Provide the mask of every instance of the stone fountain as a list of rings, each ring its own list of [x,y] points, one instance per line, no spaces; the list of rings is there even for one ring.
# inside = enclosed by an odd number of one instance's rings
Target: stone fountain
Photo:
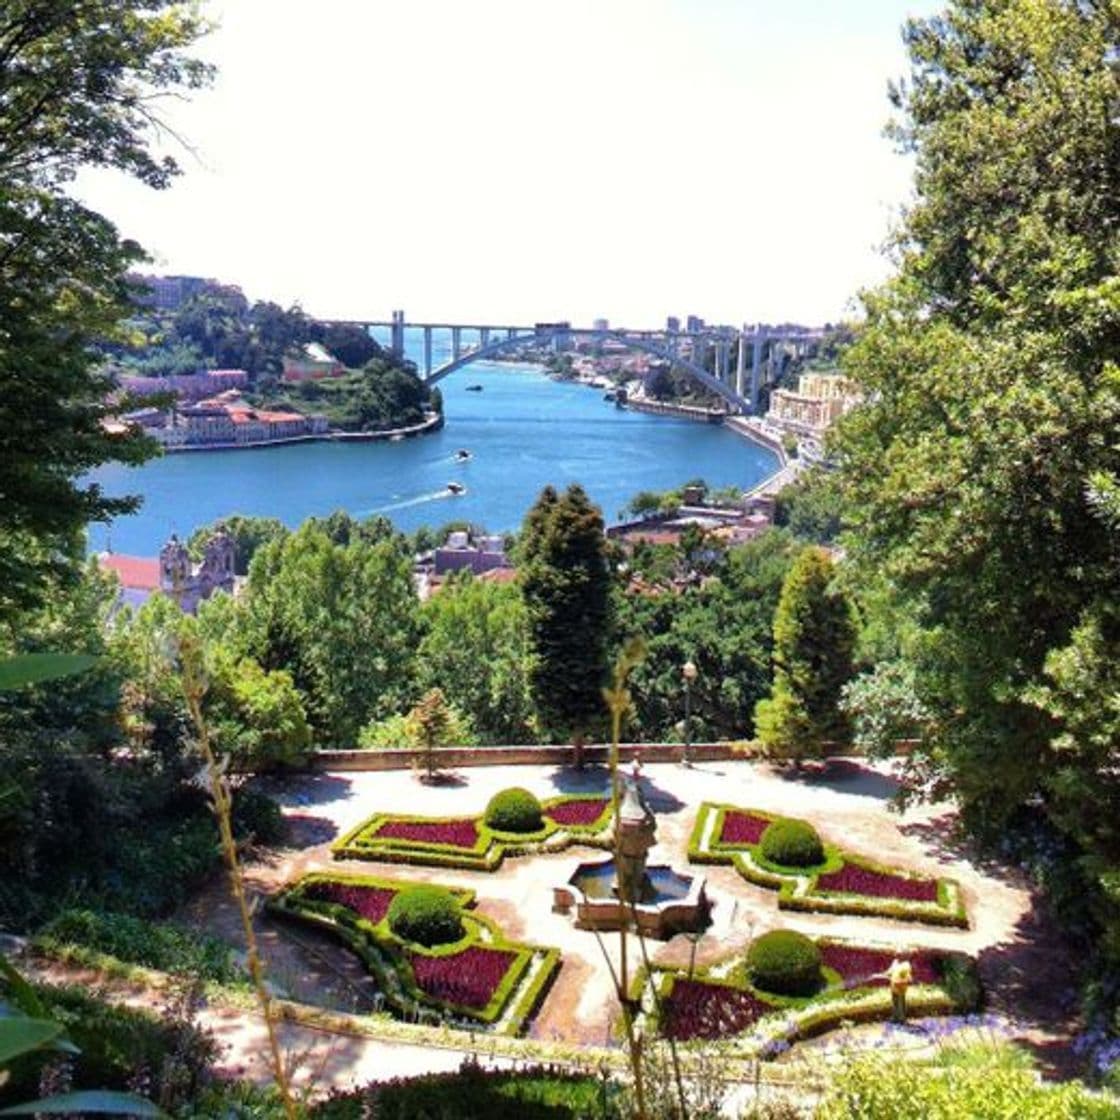
[[[569,914],[574,906],[577,927],[612,931],[631,923],[631,915],[643,935],[663,939],[683,931],[700,931],[707,923],[708,909],[704,877],[681,874],[667,865],[647,865],[647,857],[656,835],[656,819],[641,793],[637,775],[624,781],[617,822],[617,864],[615,856],[578,863],[565,884],[554,888],[554,910]]]

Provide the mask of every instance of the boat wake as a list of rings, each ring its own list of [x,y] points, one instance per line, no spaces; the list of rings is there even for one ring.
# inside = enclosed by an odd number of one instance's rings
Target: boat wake
[[[411,498],[393,502],[364,510],[358,513],[357,517],[366,517],[422,505],[427,503],[452,497],[454,493],[447,487]]]

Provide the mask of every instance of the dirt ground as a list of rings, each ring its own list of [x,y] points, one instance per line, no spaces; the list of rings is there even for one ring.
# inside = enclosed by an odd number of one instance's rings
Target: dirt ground
[[[731,867],[694,867],[690,872],[704,875],[713,905],[711,926],[695,945],[684,934],[653,946],[654,961],[701,964],[746,947],[755,935],[779,927],[891,946],[952,948],[976,955],[991,1010],[1009,1018],[1015,1034],[1033,1048],[1051,1074],[1069,1069],[1068,1040],[1076,1015],[1073,965],[1057,931],[1047,922],[1026,882],[1013,870],[976,861],[953,840],[953,811],[945,804],[923,805],[900,814],[890,807],[897,786],[887,769],[839,762],[818,773],[799,775],[745,760],[703,764],[690,769],[668,764],[646,767],[643,788],[658,820],[657,843],[649,858],[688,871],[687,842],[701,801],[718,801],[811,819],[825,839],[886,864],[959,880],[971,923],[966,931],[867,917],[779,912],[776,893],[748,884]],[[331,859],[330,842],[377,811],[454,815],[480,812],[497,789],[520,784],[543,798],[561,793],[606,791],[606,770],[519,766],[464,770],[445,786],[423,786],[411,772],[317,774],[269,784],[291,826],[291,846],[259,852],[246,868],[249,890],[264,897],[309,870],[329,868],[472,887],[478,894],[478,910],[496,919],[512,938],[560,948],[564,964],[531,1030],[537,1038],[604,1044],[614,1003],[605,952],[617,968],[617,935],[600,939],[552,911],[552,886],[563,882],[589,849],[574,848],[562,854],[507,859],[499,872],[483,873]],[[326,937],[276,921],[258,909],[257,924],[274,986],[295,998],[347,1010],[368,1009],[374,988],[354,958]],[[214,881],[179,918],[239,944],[239,926],[223,880]]]

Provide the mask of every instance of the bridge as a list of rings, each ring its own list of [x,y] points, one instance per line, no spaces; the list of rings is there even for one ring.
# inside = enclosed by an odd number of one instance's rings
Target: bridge
[[[405,354],[405,330],[421,331],[424,357],[418,364],[424,382],[431,386],[468,364],[525,348],[562,350],[573,341],[611,342],[645,353],[680,369],[724,400],[733,412],[757,413],[761,386],[777,379],[790,356],[802,356],[821,342],[823,331],[787,330],[756,325],[661,330],[614,328],[601,324],[582,328],[567,322],[537,323],[531,326],[426,322],[407,322],[403,311],[394,311],[390,320],[330,320],[335,323],[388,332],[392,351],[401,356]],[[450,353],[437,362],[433,342],[437,331],[450,335]]]

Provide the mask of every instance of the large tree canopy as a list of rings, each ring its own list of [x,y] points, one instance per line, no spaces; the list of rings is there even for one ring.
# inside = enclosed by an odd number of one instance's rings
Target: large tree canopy
[[[79,529],[89,520],[119,514],[129,503],[106,499],[96,486],[80,480],[92,467],[115,458],[134,462],[152,450],[140,436],[106,431],[108,386],[97,376],[92,342],[110,336],[129,308],[125,271],[142,256],[136,244],[122,241],[111,224],[61,192],[81,166],[115,167],[155,187],[165,187],[177,170],[173,158],[157,153],[159,98],[206,83],[210,69],[183,53],[204,29],[191,5],[159,0],[11,0],[0,15],[0,588],[0,617],[9,617],[14,607],[34,602],[51,571],[73,566]]]
[[[899,275],[866,299],[867,321],[845,363],[867,402],[841,422],[836,445],[852,531],[846,542],[862,583],[900,636],[890,680],[914,687],[913,704],[883,689],[894,709],[921,713],[922,758],[957,790],[970,821],[995,832],[1022,806],[1041,805],[1054,823],[1087,848],[1097,884],[1110,890],[1103,868],[1118,861],[1116,782],[1120,745],[1115,738],[1114,665],[1120,652],[1114,606],[1120,599],[1120,542],[1110,514],[1120,471],[1120,75],[1120,26],[1115,3],[1065,0],[957,0],[939,17],[911,22],[905,31],[914,73],[896,92],[897,136],[916,156],[916,198],[894,239]]]

